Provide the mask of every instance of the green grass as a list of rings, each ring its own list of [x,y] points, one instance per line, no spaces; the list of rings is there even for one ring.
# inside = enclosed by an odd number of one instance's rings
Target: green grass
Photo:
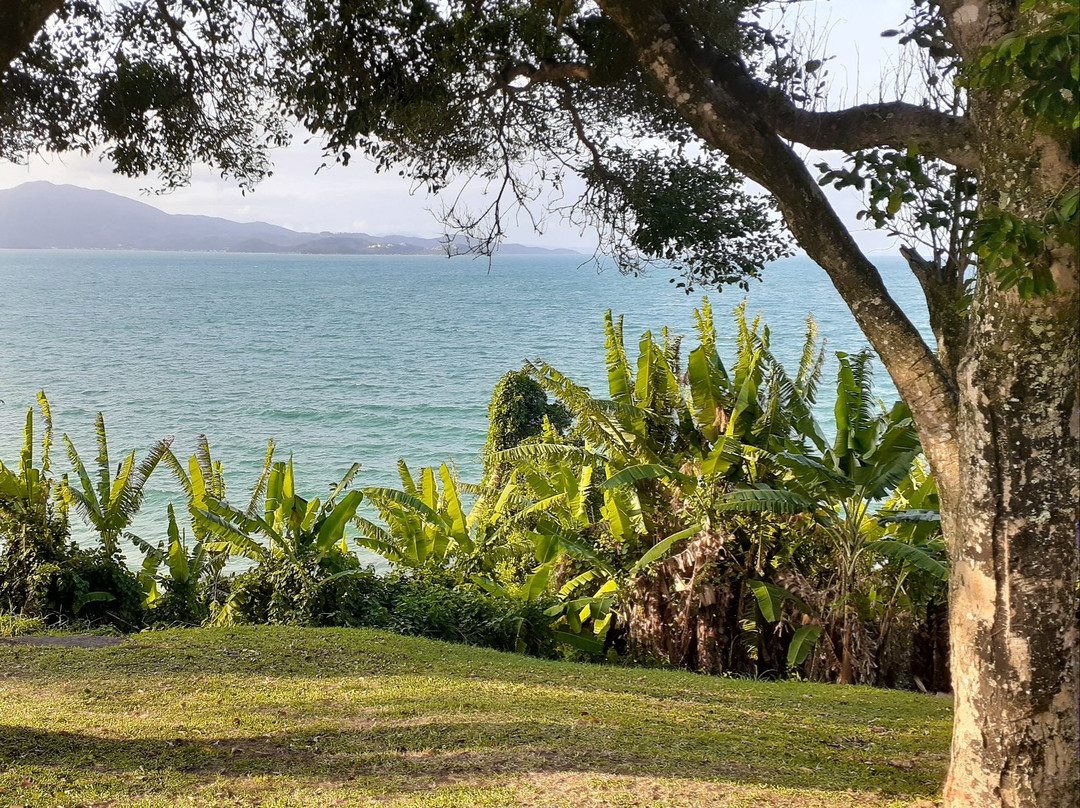
[[[864,688],[727,680],[676,672],[558,663],[369,631],[260,628],[155,632],[135,636],[119,647],[90,649],[0,646],[0,806],[577,806],[903,806],[934,796],[944,773],[951,714],[946,699]]]

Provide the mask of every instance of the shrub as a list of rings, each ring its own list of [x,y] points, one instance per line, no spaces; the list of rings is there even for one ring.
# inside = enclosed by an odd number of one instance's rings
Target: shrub
[[[84,550],[71,543],[61,559],[37,565],[27,578],[28,597],[21,611],[24,616],[41,617],[50,622],[78,619],[92,625],[109,624],[128,631],[142,627],[144,614],[143,605],[144,593],[135,575],[119,560],[99,550]]]
[[[389,623],[382,599],[382,585],[373,571],[362,569],[354,555],[336,551],[319,559],[294,560],[286,556],[269,556],[250,570],[237,576],[232,584],[232,597],[235,620],[242,623],[265,623],[310,626],[353,626],[382,627]]]

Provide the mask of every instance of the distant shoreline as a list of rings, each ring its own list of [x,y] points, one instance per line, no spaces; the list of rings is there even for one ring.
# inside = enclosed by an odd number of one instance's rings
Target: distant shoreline
[[[360,232],[302,232],[264,222],[239,222],[211,216],[167,213],[143,202],[107,192],[44,182],[33,182],[0,191],[0,249],[21,250],[90,250],[94,251],[290,255],[385,256],[389,255],[446,257],[446,242],[460,254],[468,254],[468,238],[422,237],[400,234],[373,235]],[[498,255],[584,255],[569,247],[545,247],[506,241],[496,250]]]
[[[141,253],[182,255],[283,256],[310,258],[389,258],[474,259],[483,260],[489,256],[464,252],[451,255],[429,252],[391,252],[351,253],[267,251],[151,249],[147,248],[103,247],[0,247],[0,253],[112,253],[135,254]],[[567,249],[546,249],[536,252],[517,251],[505,254],[495,253],[491,258],[579,258],[590,260],[593,256],[580,252]]]

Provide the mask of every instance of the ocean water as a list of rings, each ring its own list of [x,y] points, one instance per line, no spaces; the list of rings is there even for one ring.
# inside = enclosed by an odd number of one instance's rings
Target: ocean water
[[[625,332],[631,352],[640,331],[664,327],[689,335],[700,293],[687,296],[659,272],[643,277],[627,277],[572,256],[512,257],[482,260],[394,256],[309,256],[0,250],[0,460],[16,465],[26,409],[43,388],[52,402],[57,435],[54,462],[59,472],[67,469],[60,434],[69,434],[87,463],[94,463],[94,414],[104,411],[114,466],[131,447],[142,451],[157,438],[175,436],[174,451],[186,458],[200,432],[208,435],[215,458],[222,460],[232,500],[245,503],[271,437],[281,458],[294,454],[301,494],[319,496],[355,461],[363,466],[357,485],[395,484],[397,459],[404,457],[413,469],[453,459],[464,479],[476,480],[487,427],[486,407],[496,380],[525,359],[542,358],[603,396],[606,390],[602,318],[606,308],[625,315]],[[771,264],[747,295],[735,287],[711,295],[722,343],[731,345],[730,311],[746,296],[750,312],[763,312],[777,356],[794,364],[801,348],[806,314],[813,314],[830,350],[856,351],[867,343],[824,273],[804,257]],[[164,535],[166,502],[182,503],[178,488],[164,466],[152,478],[134,532],[155,542]],[[884,258],[878,263],[894,295],[925,334],[930,333],[918,286],[899,258]],[[880,396],[889,401],[896,396],[881,365],[876,366]],[[832,405],[829,380],[824,382],[820,413],[827,422]],[[73,517],[73,536],[87,542],[91,534]]]

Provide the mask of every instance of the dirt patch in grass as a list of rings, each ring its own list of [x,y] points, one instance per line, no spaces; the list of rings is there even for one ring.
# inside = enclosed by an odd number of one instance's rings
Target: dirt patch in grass
[[[33,646],[48,646],[68,648],[100,648],[116,646],[124,642],[125,638],[121,637],[98,635],[40,635],[9,638],[0,638],[0,645]]]

